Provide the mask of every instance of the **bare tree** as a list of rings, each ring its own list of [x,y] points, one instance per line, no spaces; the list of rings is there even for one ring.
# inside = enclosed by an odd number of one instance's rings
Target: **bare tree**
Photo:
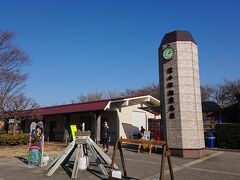
[[[121,94],[123,93],[116,91],[110,91],[106,93],[105,96],[106,99],[112,99],[121,97]]]
[[[214,101],[221,105],[231,104],[233,103],[240,102],[240,80],[233,80],[235,81],[228,80],[224,80],[224,84],[214,85],[209,85],[201,86],[201,95],[202,101]],[[160,89],[158,84],[156,84],[152,83],[152,84],[144,86],[144,87],[137,89],[126,89],[126,90],[122,92],[112,91],[105,93],[97,91],[92,93],[89,93],[86,95],[81,94],[76,100],[72,100],[72,103],[77,102],[84,102],[100,100],[105,98],[108,99],[130,96],[137,96],[144,95],[148,94],[158,99],[160,99]]]
[[[223,88],[226,93],[227,99],[229,104],[230,103],[237,103],[239,99],[240,89],[240,80],[226,80],[225,78]]]
[[[15,135],[17,121],[20,121],[22,117],[23,118],[28,117],[36,114],[36,110],[40,107],[39,106],[33,99],[27,97],[23,94],[18,94],[20,95],[9,97],[7,102],[5,106],[5,110],[4,110],[9,117],[13,117],[14,118],[13,131],[13,135]]]
[[[21,69],[26,65],[29,63],[29,59],[25,52],[18,48],[14,45],[11,42],[14,37],[14,33],[6,31],[5,32],[1,31],[0,32],[0,113],[3,113],[6,105],[8,102],[10,97],[12,97],[20,93],[23,87],[23,83],[24,83],[27,77],[27,75],[23,73],[22,73]]]
[[[160,98],[160,92],[159,85],[153,83],[151,84],[138,89],[127,89],[123,92],[114,91],[110,91],[106,93],[98,91],[93,92],[86,95],[84,95],[82,94],[75,99],[70,102],[74,103],[79,102],[84,102],[95,101],[105,99],[111,99],[116,98],[129,96],[133,96],[148,95],[148,94],[158,99]]]
[[[216,85],[214,88],[212,96],[213,97],[213,101],[217,102],[218,104],[223,105],[228,104],[227,97],[227,93],[224,88],[223,85]]]
[[[88,92],[87,97],[88,101],[94,101],[101,100],[102,99],[104,94],[102,92],[96,91],[97,92],[89,93]]]
[[[204,85],[206,86],[201,86],[201,97],[202,101],[209,101],[213,99],[214,87],[215,86],[208,85]]]
[[[160,99],[160,89],[158,84],[155,84],[153,83],[151,84],[138,89],[126,89],[124,93],[121,94],[124,96],[135,96],[146,95],[148,94],[158,99]]]
[[[212,85],[201,86],[201,91],[202,101],[211,100],[216,102],[221,105],[232,104],[239,102],[240,102],[240,80],[227,80],[225,79],[223,84],[216,85],[212,86]]]
[[[95,91],[97,92],[88,93],[87,95],[80,94],[82,95],[78,96],[75,100],[72,100],[72,103],[76,103],[80,102],[80,103],[84,102],[88,102],[95,101],[103,99],[104,95],[105,94],[99,91]]]
[[[85,95],[81,94],[81,95],[76,98],[77,99],[73,99],[72,98],[71,103],[78,103],[87,102],[87,97]]]
[[[238,103],[240,103],[240,93],[236,93],[235,96]]]

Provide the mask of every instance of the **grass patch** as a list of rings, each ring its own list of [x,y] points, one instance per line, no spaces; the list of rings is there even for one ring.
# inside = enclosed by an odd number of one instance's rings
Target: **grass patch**
[[[15,146],[0,146],[0,157],[27,157],[28,151],[28,145],[19,145]],[[57,154],[61,153],[65,148],[67,146],[63,143],[59,143],[45,142],[44,145],[44,152],[45,152],[50,155]]]

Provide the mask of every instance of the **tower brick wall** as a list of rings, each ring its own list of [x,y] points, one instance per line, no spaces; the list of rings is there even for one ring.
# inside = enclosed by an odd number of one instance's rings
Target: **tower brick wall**
[[[162,43],[159,49],[160,81],[161,99],[164,125],[166,129],[166,133],[165,136],[169,146],[175,154],[187,157],[201,157],[205,155],[204,150],[205,146],[204,141],[203,122],[202,117],[201,96],[200,89],[199,68],[198,61],[198,48],[195,41],[187,38],[180,39],[177,37],[189,32],[183,31],[175,31],[176,37],[172,39],[172,42],[162,42]],[[164,59],[162,55],[163,50],[168,47],[173,47],[175,52],[173,58],[169,60]],[[170,33],[165,35],[165,40],[172,34]],[[170,98],[174,98],[173,102],[170,102]],[[171,90],[173,94],[170,93]]]

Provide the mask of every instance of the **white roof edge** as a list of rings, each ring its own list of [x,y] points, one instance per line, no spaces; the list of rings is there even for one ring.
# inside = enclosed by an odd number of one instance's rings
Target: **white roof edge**
[[[157,99],[150,95],[149,95],[152,100],[156,102],[157,105],[160,105],[160,100]]]
[[[152,96],[150,95],[142,95],[144,96],[139,96],[127,98],[122,98],[124,99],[110,101],[110,103],[120,102],[124,102],[125,101],[138,99],[145,98],[150,98],[150,102],[151,101],[156,105],[160,105],[160,101]]]
[[[104,109],[104,112],[105,110],[110,108],[111,101],[110,100]]]
[[[128,98],[123,99],[125,100],[132,100],[136,99],[145,98],[149,97],[151,95],[145,95],[143,96],[138,96],[134,97],[130,98],[132,97]]]

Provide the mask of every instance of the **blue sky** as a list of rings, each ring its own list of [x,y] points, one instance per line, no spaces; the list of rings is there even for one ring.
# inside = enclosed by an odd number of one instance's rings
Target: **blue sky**
[[[139,88],[152,83],[158,83],[158,47],[165,33],[177,30],[187,30],[191,32],[199,47],[200,79],[202,85],[223,83],[223,78],[233,80],[240,79],[240,1],[236,0],[210,1],[205,0],[199,1],[184,0],[180,1],[175,0],[169,1],[145,0],[90,0],[86,1],[76,0],[66,1],[62,0],[40,1],[28,0],[1,0],[0,5],[0,29],[12,31],[16,33],[15,43],[21,48],[28,53],[32,61],[30,66],[26,68],[29,78],[26,83],[26,95],[34,99],[42,106],[67,103],[81,94],[86,94],[97,90],[105,92],[112,91],[123,91],[128,88]]]

